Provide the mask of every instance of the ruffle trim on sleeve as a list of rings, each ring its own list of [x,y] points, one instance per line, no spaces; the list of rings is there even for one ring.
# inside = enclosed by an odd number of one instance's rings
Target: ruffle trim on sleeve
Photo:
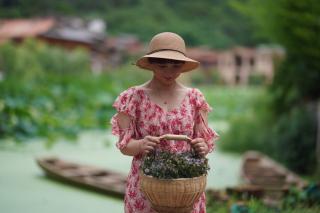
[[[210,112],[212,111],[212,107],[209,105],[205,99],[205,98],[201,91],[195,88],[193,91],[194,98],[193,96],[194,103],[196,107],[197,110],[201,110],[206,112]]]
[[[136,99],[134,94],[135,88],[133,87],[122,92],[117,98],[113,104],[113,107],[117,110],[117,114],[116,114],[111,118],[112,134],[118,136],[119,138],[118,142],[116,144],[117,148],[122,149],[126,147],[130,140],[130,139],[134,137],[136,132],[135,129],[135,119],[136,115],[135,114],[137,106],[139,103]],[[130,122],[130,123],[128,128],[121,128],[119,124],[119,121],[117,115],[120,113],[124,113],[131,117]]]
[[[208,146],[209,150],[209,152],[212,152],[214,150],[216,141],[218,140],[220,136],[219,136],[217,132],[216,132],[212,129],[211,128],[204,124],[198,131],[196,135],[197,138],[203,138],[206,142]]]
[[[130,117],[135,118],[135,112],[136,108],[139,103],[134,97],[134,88],[130,88],[127,90],[122,92],[117,98],[113,104],[113,106],[118,112],[122,112],[129,115]]]
[[[133,120],[131,120],[131,121],[128,128],[121,128],[118,121],[117,114],[113,116],[111,120],[112,130],[112,134],[119,137],[119,139],[117,143],[116,142],[116,147],[121,150],[122,149],[126,147],[131,139],[134,137],[135,133],[135,124]]]
[[[202,138],[206,141],[209,148],[209,152],[213,151],[215,147],[215,142],[220,138],[219,134],[208,126],[203,117],[201,111],[205,113],[208,113],[212,111],[212,107],[208,104],[200,90],[196,89],[194,89],[194,103],[196,107],[196,115],[195,119],[197,127],[197,131],[195,133],[194,137],[198,138]]]

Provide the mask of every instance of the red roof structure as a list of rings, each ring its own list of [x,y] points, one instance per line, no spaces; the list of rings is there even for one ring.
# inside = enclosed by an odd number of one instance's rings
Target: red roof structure
[[[1,43],[7,40],[14,39],[21,39],[31,37],[35,37],[47,32],[48,31],[55,25],[55,20],[52,18],[46,18],[42,19],[20,19],[4,20],[0,20],[0,43]]]

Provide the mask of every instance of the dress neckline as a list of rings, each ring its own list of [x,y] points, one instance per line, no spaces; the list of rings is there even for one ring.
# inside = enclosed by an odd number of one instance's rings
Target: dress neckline
[[[137,87],[136,88],[137,90],[141,90],[148,101],[155,106],[159,108],[162,112],[166,113],[170,113],[176,110],[179,110],[182,106],[186,100],[189,95],[190,91],[192,90],[191,88],[187,88],[187,91],[183,98],[179,104],[179,105],[176,106],[169,110],[166,110],[161,106],[152,100],[149,95],[146,91],[147,90]]]

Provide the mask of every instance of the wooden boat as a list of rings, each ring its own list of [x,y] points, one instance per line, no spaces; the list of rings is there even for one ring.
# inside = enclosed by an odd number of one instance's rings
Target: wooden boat
[[[120,173],[108,170],[86,165],[81,165],[76,163],[70,162],[60,159],[56,157],[44,157],[36,159],[38,164],[45,172],[48,177],[68,183],[69,183],[89,189],[104,193],[105,194],[114,196],[119,198],[123,198],[124,196],[126,181],[126,176]]]
[[[264,192],[264,196],[273,199],[278,199],[282,197],[288,190],[292,186],[296,187],[301,189],[308,184],[301,178],[299,176],[273,160],[267,156],[255,151],[249,151],[244,154],[243,158],[243,162],[241,171],[241,175],[244,181],[247,186],[251,186],[260,187]]]

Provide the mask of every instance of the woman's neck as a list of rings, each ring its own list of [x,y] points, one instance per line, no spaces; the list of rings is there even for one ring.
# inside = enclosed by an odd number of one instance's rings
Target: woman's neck
[[[168,91],[172,91],[176,89],[178,86],[179,88],[179,83],[175,81],[173,83],[169,84],[164,84],[155,78],[153,77],[147,84],[146,86],[150,88],[151,89],[159,91],[163,91],[164,90]]]

